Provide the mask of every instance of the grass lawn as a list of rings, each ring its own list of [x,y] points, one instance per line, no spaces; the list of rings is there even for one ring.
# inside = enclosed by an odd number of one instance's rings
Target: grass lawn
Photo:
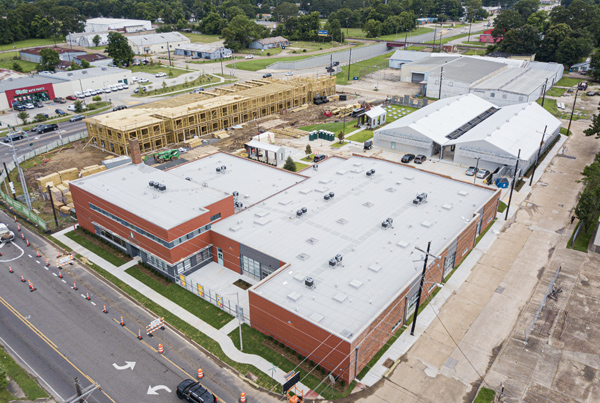
[[[94,47],[92,47],[88,49],[97,50],[105,50],[107,47],[107,45],[102,46]]]
[[[590,242],[595,233],[595,227],[590,227],[587,231],[582,227],[579,232],[577,239],[573,243],[573,238],[577,229],[578,225],[575,228],[567,246],[572,249],[583,252],[587,253]]]
[[[495,395],[495,391],[491,389],[485,388],[481,388],[478,393],[473,403],[492,403],[494,400]]]
[[[342,28],[345,35],[347,32],[347,38],[356,38],[365,39],[366,35],[362,28],[352,28],[346,29]],[[406,36],[406,32],[398,32],[397,34],[393,34],[381,36],[376,38],[370,38],[373,39],[379,39],[383,40],[392,41],[396,39],[403,40]],[[408,33],[408,41],[410,41],[411,36],[416,35],[432,32],[433,30],[432,28],[422,27],[418,27]]]
[[[364,142],[372,138],[373,136],[373,132],[369,130],[364,130],[351,136],[346,139],[357,142]]]
[[[156,64],[152,66],[149,65],[131,66],[127,68],[133,72],[131,73],[146,72],[144,73],[155,74],[161,72],[167,73],[167,78],[174,77],[184,74],[192,72],[187,70],[176,68],[170,68],[165,64],[160,65]],[[168,73],[171,71],[172,72],[172,76]]]
[[[576,78],[562,77],[555,85],[555,86],[564,87],[571,87],[578,84],[581,80]]]
[[[449,37],[442,38],[441,42],[443,43],[441,44],[445,44],[451,41],[464,37],[468,37],[469,33],[463,33]],[[440,42],[439,38],[435,41],[435,44],[439,44]],[[429,41],[424,43],[433,44],[434,42],[432,41]],[[473,33],[469,34],[474,37],[474,33]]]
[[[337,141],[331,145],[331,147],[336,148],[340,148],[350,143],[347,141],[340,142],[339,140]]]
[[[256,71],[267,68],[265,67],[276,62],[283,62],[300,60],[305,58],[309,56],[291,56],[289,57],[267,58],[261,59],[251,60],[239,62],[236,63],[236,69],[239,69],[249,71]],[[232,67],[233,62],[229,62],[227,65],[228,67]]]
[[[198,42],[203,43],[207,43],[214,42],[218,40],[219,40],[219,35],[207,35],[203,34],[187,33],[181,33],[185,36],[190,39],[191,42],[194,43]]]
[[[479,42],[480,41],[465,41],[461,43],[475,46],[480,46],[487,47],[488,44]]]
[[[563,95],[567,89],[558,87],[552,87],[548,92],[547,90],[546,95],[555,97],[559,97]]]
[[[23,69],[24,72],[27,73],[36,70],[37,63],[21,60],[13,60],[13,58],[18,52],[10,52],[8,53],[0,53],[0,68],[12,70],[13,63],[17,62]]]
[[[154,89],[145,92],[138,92],[137,94],[133,94],[134,97],[144,97],[162,94],[176,95],[170,93],[180,91],[186,92],[196,87],[220,82],[220,79],[214,76],[210,75],[206,75],[203,77],[199,77],[194,80],[187,83],[178,84],[170,86],[162,87],[160,85],[156,85],[153,87]],[[147,84],[140,84],[148,86],[148,82]]]
[[[4,348],[0,346],[0,369],[6,372],[7,375],[18,383],[18,384],[26,395],[28,399],[32,401],[38,399],[48,397],[48,395],[43,388],[40,387],[36,380],[32,377],[20,366],[19,366],[5,350]],[[21,399],[15,399],[6,389],[2,388],[0,390],[0,402],[7,402]]]
[[[572,133],[572,131],[568,131],[567,128],[561,127],[560,130],[560,134],[567,135],[565,136],[570,136]]]
[[[498,211],[499,213],[503,213],[506,210],[507,206],[504,202],[500,201],[498,207]]]
[[[338,133],[343,130],[344,126],[344,122],[342,118],[342,120],[334,121],[331,122],[312,125],[301,127],[299,129],[309,132],[314,130],[321,129],[333,132],[337,136]],[[354,127],[357,122],[356,118],[351,120],[346,120],[345,124],[346,132],[350,132],[355,130]]]
[[[155,277],[157,277],[151,269],[147,269],[138,265],[125,270],[126,272],[152,289],[183,308],[199,318],[217,329],[219,329],[232,320],[233,317],[224,311],[208,302],[184,288],[169,280],[166,285]]]
[[[301,159],[301,160],[305,161],[310,162],[313,160],[315,154],[311,154]]]
[[[544,104],[544,108],[549,112],[558,118],[565,119],[569,119],[571,111],[569,106],[571,105],[565,104],[566,110],[558,109],[557,104],[557,100],[553,99],[546,98]],[[573,121],[580,119],[586,119],[587,116],[584,112],[580,115],[577,114],[577,109],[573,115]],[[543,99],[539,98],[536,102],[541,105]]]
[[[75,232],[69,232],[64,235],[70,239],[76,242],[93,253],[94,253],[112,264],[116,266],[120,266],[126,263],[127,261],[121,258],[116,256],[108,250],[108,245],[106,248],[98,245],[94,243],[82,235]]]
[[[350,81],[355,76],[360,76],[361,69],[365,67],[377,65],[389,59],[394,52],[391,52],[369,59],[354,63],[350,67]],[[348,66],[342,66],[342,71],[336,75],[338,85],[345,85],[349,83],[348,76]]]
[[[35,39],[29,39],[21,41],[15,41],[14,45],[18,49],[32,47],[48,45],[54,45],[54,38],[45,38],[39,39]],[[10,44],[4,44],[0,45],[0,51],[9,50],[13,50],[13,45],[12,41]],[[56,42],[57,46],[61,46],[61,42],[65,42],[63,37],[57,37]]]
[[[332,49],[331,42],[324,42],[326,43],[320,42],[298,41],[294,41],[285,49],[292,49],[290,48],[299,49],[295,51],[300,54],[304,48],[307,52],[311,52],[326,49]],[[337,46],[340,46],[340,44],[336,42],[333,43]]]
[[[311,165],[298,162],[299,161],[295,161],[296,169],[295,173],[296,172],[298,172],[310,166],[312,166]]]
[[[408,50],[421,51],[428,48],[429,47],[423,46],[412,45],[405,48]]]
[[[283,50],[279,47],[275,48],[274,48],[263,51],[259,49],[252,49],[246,48],[239,51],[240,54],[252,54],[256,56],[266,56],[264,57],[279,55],[282,51]]]

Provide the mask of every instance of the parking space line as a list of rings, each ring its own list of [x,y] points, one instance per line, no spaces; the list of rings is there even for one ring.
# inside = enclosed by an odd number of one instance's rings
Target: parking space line
[[[41,262],[36,260],[36,263],[39,264],[41,264],[39,263]]]

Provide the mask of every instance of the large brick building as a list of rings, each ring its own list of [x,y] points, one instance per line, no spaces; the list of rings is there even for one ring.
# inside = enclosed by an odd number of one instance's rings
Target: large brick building
[[[331,158],[297,175],[227,154],[219,153],[163,171],[143,165],[135,152],[132,164],[74,181],[70,185],[80,225],[106,238],[132,255],[139,254],[145,262],[172,277],[205,270],[207,265],[218,265],[241,275],[254,285],[248,291],[251,326],[275,338],[347,381],[352,380],[413,312],[417,299],[423,256],[414,247],[426,248],[431,240],[431,253],[439,257],[428,264],[422,298],[430,294],[473,248],[477,236],[492,223],[497,211],[499,191],[382,160],[357,156],[347,159]],[[414,203],[415,196],[427,192],[427,202]],[[160,182],[158,188],[149,186],[149,181]]]

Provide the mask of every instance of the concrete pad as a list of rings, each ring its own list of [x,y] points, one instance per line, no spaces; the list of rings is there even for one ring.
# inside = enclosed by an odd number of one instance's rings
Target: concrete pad
[[[474,270],[468,278],[467,282],[476,286],[483,287],[494,287],[494,291],[497,286],[504,278],[506,274],[506,271],[497,269],[493,267],[481,264],[477,264],[477,270]]]
[[[561,351],[546,344],[544,348],[544,353],[540,360],[538,360],[537,366],[533,372],[531,377],[532,381],[551,389],[551,387],[559,366],[561,355]]]
[[[444,364],[454,349],[454,346],[444,345],[425,334],[420,337],[423,339],[423,343],[418,343],[410,350],[411,356],[412,356],[420,360],[424,363],[439,370]]]
[[[597,370],[586,365],[569,359],[561,359],[553,387],[556,391],[563,391],[572,397],[580,400],[581,401],[587,401],[591,391],[592,382],[596,377],[598,373]]]

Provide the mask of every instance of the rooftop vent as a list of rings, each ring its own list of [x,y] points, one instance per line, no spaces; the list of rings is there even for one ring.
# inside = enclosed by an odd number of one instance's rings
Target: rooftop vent
[[[386,189],[386,191],[391,192],[395,192],[396,190],[396,188],[392,187],[390,187]]]
[[[453,205],[451,204],[445,204],[441,207],[444,209],[448,210],[452,209]]]
[[[301,189],[300,192],[302,194],[307,194],[313,191],[312,190],[311,188],[304,188],[306,189]]]
[[[405,248],[410,244],[408,242],[404,241],[400,241],[396,244],[400,247]]]
[[[315,285],[314,281],[312,277],[307,277],[304,279],[304,283],[306,287],[311,288],[311,289],[315,287]]]
[[[349,221],[345,220],[347,219],[341,218],[336,221],[336,222],[340,224],[344,225]]]
[[[297,255],[297,258],[303,261],[307,260],[310,256],[308,254],[304,253],[299,253],[301,254]]]
[[[301,273],[297,273],[294,277],[295,280],[303,282],[305,280],[306,276],[305,276]]]
[[[367,202],[363,203],[363,206],[368,207],[372,207],[373,205],[374,204],[370,202]]]
[[[353,279],[349,284],[351,286],[357,289],[361,287],[363,284],[363,282],[357,279]]]
[[[383,268],[378,264],[376,263],[371,265],[367,268],[370,270],[377,273],[378,272]]]
[[[192,181],[192,178],[190,177],[186,177],[185,180],[190,181]]]
[[[422,226],[427,227],[425,228],[430,228],[433,224],[432,222],[428,221],[424,221],[423,223],[422,221]]]
[[[318,239],[314,238],[310,238],[306,240],[306,242],[312,245],[316,244],[318,241]]]
[[[296,292],[289,293],[287,297],[291,300],[295,302],[299,300],[300,299],[302,295],[300,293]]]
[[[425,193],[419,193],[421,194],[417,194],[416,198],[413,201],[413,205],[418,205],[427,203],[427,194]]]
[[[338,302],[342,303],[347,299],[347,295],[346,295],[342,293],[338,293],[332,298]]]
[[[468,195],[468,192],[466,191],[460,191],[459,190],[458,195],[463,196],[463,197]]]

